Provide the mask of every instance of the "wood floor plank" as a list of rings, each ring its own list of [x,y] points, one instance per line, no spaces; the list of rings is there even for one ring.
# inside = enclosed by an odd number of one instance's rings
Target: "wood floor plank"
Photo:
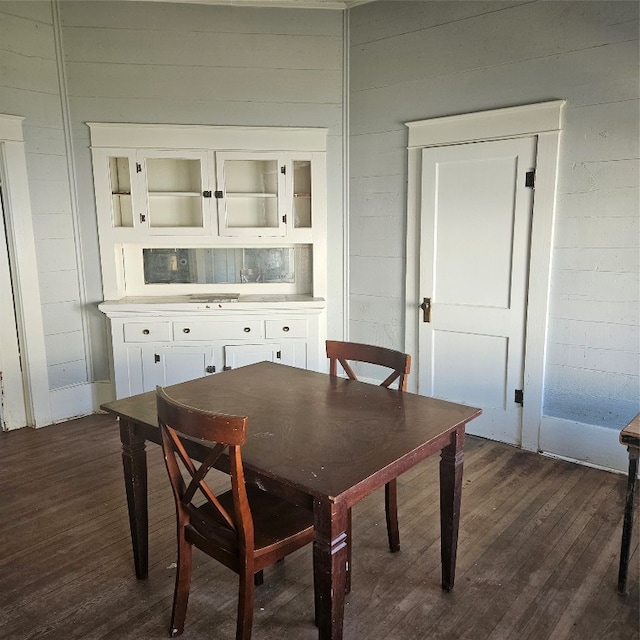
[[[367,498],[354,509],[354,570],[352,591],[346,599],[345,640],[616,640],[639,640],[639,522],[636,516],[631,552],[628,597],[617,595],[616,584],[625,481],[624,477],[521,451],[508,446],[470,437],[467,444],[456,586],[452,593],[441,592],[440,581],[438,459],[431,458],[398,478],[401,551],[393,555],[388,551],[382,490]],[[138,581],[134,577],[123,482],[121,455],[117,425],[109,416],[98,415],[43,429],[0,434],[0,533],[3,543],[0,559],[0,638],[10,640],[159,640],[167,637],[175,573],[175,512],[160,448],[148,446],[149,486],[150,563],[148,580]],[[256,591],[254,640],[315,640],[318,632],[313,622],[313,588],[310,549],[303,549],[265,573],[265,584]],[[184,640],[234,638],[238,583],[236,575],[202,554],[197,554]],[[25,467],[33,471],[29,480],[20,484]]]

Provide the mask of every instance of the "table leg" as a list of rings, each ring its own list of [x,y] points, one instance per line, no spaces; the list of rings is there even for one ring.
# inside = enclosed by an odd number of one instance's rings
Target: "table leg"
[[[464,425],[453,434],[451,443],[441,450],[440,473],[440,497],[441,533],[442,588],[447,591],[451,590],[454,585],[461,500],[463,468]]]
[[[636,481],[638,470],[638,459],[640,450],[632,447],[628,447],[629,455],[629,470],[626,497],[623,526],[618,583],[618,592],[622,594],[626,593],[626,585],[630,546],[632,536],[633,518],[634,496]]]
[[[122,453],[126,494],[136,577],[139,579],[146,578],[148,571],[148,519],[147,496],[147,471],[145,445],[145,440],[135,433],[133,425],[120,418],[120,435],[122,446]]]
[[[349,541],[347,533],[349,513],[345,505],[337,504],[327,501],[315,500],[314,505],[315,538],[313,548],[315,607],[315,614],[320,640],[342,640],[346,581],[346,567]]]

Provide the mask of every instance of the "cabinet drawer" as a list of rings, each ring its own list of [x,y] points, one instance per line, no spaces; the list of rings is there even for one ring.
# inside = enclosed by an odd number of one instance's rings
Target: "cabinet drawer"
[[[171,322],[152,322],[143,323],[142,322],[128,323],[124,324],[124,342],[146,342],[171,341]]]
[[[183,322],[177,322],[173,323],[173,333],[175,342],[186,341],[198,341],[218,339],[232,339],[234,340],[263,338],[263,323],[259,320],[250,320],[246,321],[240,320],[238,321],[227,321],[213,322],[205,321]]]
[[[307,319],[284,319],[280,320],[266,320],[266,338],[270,339],[275,338],[306,338],[308,334],[307,323]]]

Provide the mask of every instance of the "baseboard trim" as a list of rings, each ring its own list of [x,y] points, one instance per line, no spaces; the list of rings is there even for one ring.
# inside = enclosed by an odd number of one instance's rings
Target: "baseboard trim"
[[[628,473],[628,455],[627,450],[619,441],[619,430],[547,416],[542,416],[540,428],[539,450],[542,454],[602,469],[624,473]]]
[[[73,385],[56,389],[50,391],[51,417],[52,424],[70,419],[92,414],[98,412],[101,404],[114,399],[113,385],[108,381],[98,381],[98,382]]]

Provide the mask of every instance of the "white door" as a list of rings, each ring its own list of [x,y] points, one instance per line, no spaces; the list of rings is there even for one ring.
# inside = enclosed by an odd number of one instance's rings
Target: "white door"
[[[419,393],[480,407],[484,414],[468,425],[469,433],[514,444],[520,444],[522,406],[516,401],[515,392],[523,389],[525,336],[530,236],[533,189],[526,186],[535,163],[536,138],[521,138],[423,149],[422,158],[421,234],[420,257],[420,295],[426,299],[419,323]]]
[[[0,425],[3,431],[27,426],[23,380],[20,359],[12,282],[11,277],[2,203],[2,194],[0,189],[0,307],[1,311],[0,316]]]

